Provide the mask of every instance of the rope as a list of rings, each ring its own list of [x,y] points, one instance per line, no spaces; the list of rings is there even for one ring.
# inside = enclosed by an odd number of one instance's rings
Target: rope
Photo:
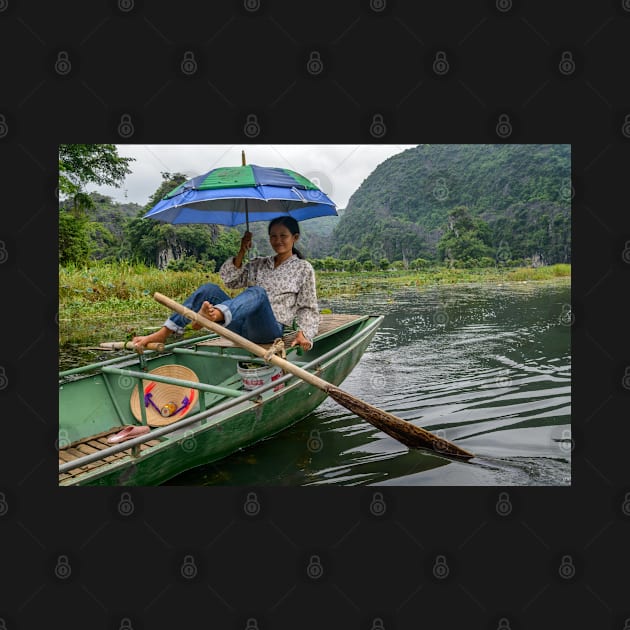
[[[274,355],[278,355],[285,360],[286,356],[286,351],[284,342],[282,338],[278,338],[274,340],[274,341],[272,346],[268,349],[263,358],[268,364]]]

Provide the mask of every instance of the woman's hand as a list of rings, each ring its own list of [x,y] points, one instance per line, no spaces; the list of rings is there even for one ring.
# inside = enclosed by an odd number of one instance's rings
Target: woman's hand
[[[246,231],[241,239],[241,243],[239,253],[245,254],[252,246],[252,232]]]
[[[236,268],[240,268],[247,251],[251,248],[252,244],[252,232],[246,231],[241,240],[240,250],[234,258],[233,262]]]
[[[303,335],[302,331],[298,331],[296,337],[292,343],[291,347],[299,345],[303,351],[308,351],[313,347],[313,343],[307,340],[305,336]]]

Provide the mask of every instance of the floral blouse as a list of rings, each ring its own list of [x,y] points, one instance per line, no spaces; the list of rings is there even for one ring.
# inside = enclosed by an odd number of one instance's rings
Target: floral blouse
[[[233,289],[249,286],[260,286],[266,290],[276,321],[288,327],[292,327],[294,319],[307,340],[311,342],[317,333],[320,319],[317,300],[314,269],[309,262],[294,255],[274,269],[274,257],[257,257],[238,268],[234,266],[233,257],[226,260],[218,272],[227,287]]]

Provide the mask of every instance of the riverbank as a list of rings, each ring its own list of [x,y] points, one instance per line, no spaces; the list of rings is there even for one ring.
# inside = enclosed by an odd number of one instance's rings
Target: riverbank
[[[138,334],[146,334],[158,328],[168,315],[166,309],[151,297],[157,291],[181,302],[202,283],[213,282],[223,286],[218,273],[164,271],[142,265],[126,263],[106,264],[96,262],[88,267],[59,267],[59,345],[97,345],[102,341],[127,340]],[[512,283],[535,282],[570,283],[571,265],[555,265],[535,268],[512,268],[451,269],[444,267],[433,267],[418,271],[400,270],[364,272],[317,272],[317,291],[320,299],[378,291],[389,292],[406,288],[423,288],[438,285],[453,285],[465,283]],[[200,334],[187,329],[186,336]],[[239,291],[228,291],[231,296]]]

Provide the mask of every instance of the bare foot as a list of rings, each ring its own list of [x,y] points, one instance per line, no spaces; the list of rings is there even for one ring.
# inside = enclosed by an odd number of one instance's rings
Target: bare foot
[[[224,319],[223,312],[219,309],[215,308],[213,305],[206,301],[204,301],[198,313],[207,319],[216,323],[219,323],[225,320]],[[194,321],[191,323],[191,327],[196,330],[202,328],[202,325]]]
[[[148,335],[142,336],[137,336],[132,339],[132,341],[135,345],[143,347],[148,343],[154,342],[157,343],[164,343],[169,336],[173,332],[165,326],[159,330],[155,332]]]

